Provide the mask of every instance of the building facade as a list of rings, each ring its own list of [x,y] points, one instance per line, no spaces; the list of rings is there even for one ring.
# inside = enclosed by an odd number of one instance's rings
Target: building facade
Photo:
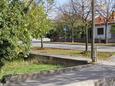
[[[105,41],[106,36],[105,38],[106,34],[107,36],[108,42],[115,42],[115,33],[110,32],[113,30],[111,29],[115,29],[115,27],[112,26],[115,24],[115,12],[113,12],[109,19],[108,18],[108,22],[107,19],[101,16],[97,17],[96,19],[95,32],[95,39],[99,42]],[[107,26],[106,24],[107,22]],[[107,31],[106,29],[107,27]]]

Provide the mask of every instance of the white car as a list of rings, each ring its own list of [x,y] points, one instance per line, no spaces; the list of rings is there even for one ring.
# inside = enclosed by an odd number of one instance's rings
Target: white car
[[[43,42],[49,42],[52,41],[48,38],[43,38]],[[41,42],[41,39],[32,39],[32,42]]]

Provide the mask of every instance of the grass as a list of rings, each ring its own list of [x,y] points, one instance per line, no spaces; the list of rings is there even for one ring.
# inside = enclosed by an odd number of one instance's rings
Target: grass
[[[38,48],[34,48],[33,51],[35,51],[39,53],[48,54],[59,55],[63,55],[76,56],[76,59],[78,55],[79,56],[90,58],[90,52],[79,51],[75,50],[70,50],[60,49],[56,49],[46,48],[42,49]],[[110,57],[115,53],[103,52],[98,52],[97,55],[98,59],[102,60],[106,60],[110,58],[108,57]]]
[[[10,74],[18,74],[33,73],[37,73],[43,71],[54,70],[57,69],[62,67],[58,65],[43,64],[37,64],[37,63],[33,61],[29,62],[31,61],[27,61],[19,60],[21,61],[17,60],[19,61],[7,62],[1,69],[0,74],[0,78],[2,78],[2,76]]]

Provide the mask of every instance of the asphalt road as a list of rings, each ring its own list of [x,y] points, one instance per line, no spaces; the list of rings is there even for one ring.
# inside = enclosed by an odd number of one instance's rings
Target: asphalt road
[[[51,43],[44,43],[44,47],[47,48],[58,48],[65,49],[78,50],[85,50],[85,46],[83,45],[75,45],[63,44],[59,44],[55,43],[57,44]],[[111,46],[97,46],[97,51],[102,52],[115,52],[115,47]],[[32,46],[35,47],[40,47],[40,43],[36,42],[32,42]],[[89,52],[91,50],[91,46],[89,46],[88,48]]]

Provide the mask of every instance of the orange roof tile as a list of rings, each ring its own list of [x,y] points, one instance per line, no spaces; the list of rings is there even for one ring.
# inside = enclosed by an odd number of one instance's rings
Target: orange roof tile
[[[106,21],[106,18],[102,16],[100,16],[95,19],[96,25],[104,25]],[[112,24],[115,23],[115,13],[114,11],[110,17],[109,16],[108,24]]]

